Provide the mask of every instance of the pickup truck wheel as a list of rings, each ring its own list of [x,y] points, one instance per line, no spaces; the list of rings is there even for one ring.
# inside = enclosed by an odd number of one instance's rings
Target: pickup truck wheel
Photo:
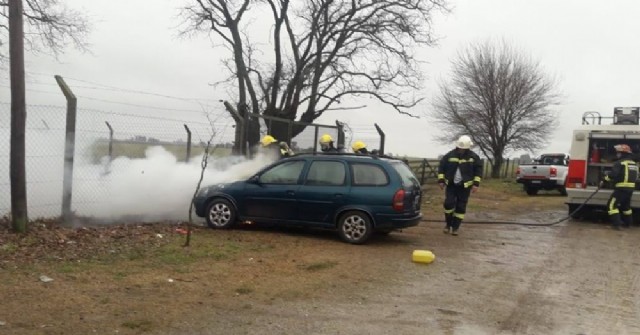
[[[559,189],[561,195],[566,196],[568,195],[567,191],[565,187],[563,187]]]
[[[525,185],[525,191],[529,196],[533,196],[537,195],[537,194],[539,190],[537,188],[527,187]]]

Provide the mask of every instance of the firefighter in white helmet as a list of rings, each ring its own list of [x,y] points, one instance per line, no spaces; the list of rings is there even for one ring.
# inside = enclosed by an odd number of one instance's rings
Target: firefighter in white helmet
[[[271,150],[276,153],[280,159],[295,155],[294,153],[290,148],[286,142],[278,142],[272,135],[267,135],[262,138],[260,142],[263,148],[267,150]]]
[[[637,163],[633,160],[631,148],[626,144],[619,144],[614,146],[618,160],[614,163],[610,172],[606,174],[604,180],[613,184],[614,189],[607,203],[608,214],[610,216],[613,229],[620,230],[620,226],[630,227],[632,222],[631,198],[636,185],[636,181],[638,178],[638,168]]]
[[[483,167],[479,156],[470,149],[473,143],[470,137],[462,134],[456,142],[456,148],[452,150],[443,156],[439,164],[438,171],[438,184],[441,189],[446,189],[446,195],[444,203],[444,208],[446,224],[444,232],[454,235],[458,235],[458,231],[466,213],[466,208],[470,193],[474,192],[478,189],[481,179]]]

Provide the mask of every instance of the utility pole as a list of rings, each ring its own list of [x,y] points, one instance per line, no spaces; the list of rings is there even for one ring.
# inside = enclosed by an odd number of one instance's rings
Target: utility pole
[[[25,152],[26,107],[25,86],[24,55],[23,5],[22,0],[9,0],[9,44],[10,66],[11,112],[10,167],[12,226],[15,231],[22,233],[26,232],[28,219],[27,210],[27,202]]]

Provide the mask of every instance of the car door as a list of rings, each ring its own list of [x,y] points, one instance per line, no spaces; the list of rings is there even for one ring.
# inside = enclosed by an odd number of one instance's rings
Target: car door
[[[273,166],[254,178],[250,179],[245,188],[243,204],[244,212],[244,216],[257,221],[263,219],[266,221],[295,220],[297,215],[296,196],[299,186],[300,177],[305,165],[305,160],[289,160]]]
[[[311,162],[302,184],[299,189],[297,196],[299,215],[298,220],[313,224],[326,225],[332,225],[335,214],[337,209],[344,205],[347,196],[349,192],[349,183],[347,179],[347,167],[344,162],[337,160],[317,160]]]

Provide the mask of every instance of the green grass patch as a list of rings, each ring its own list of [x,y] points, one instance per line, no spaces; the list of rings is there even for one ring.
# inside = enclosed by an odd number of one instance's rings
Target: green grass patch
[[[122,323],[122,327],[124,327],[130,329],[144,332],[151,331],[153,323],[151,321],[147,320],[131,320]]]
[[[236,288],[235,291],[238,294],[244,295],[249,294],[255,291],[254,290],[254,289],[247,286],[241,286],[243,287]]]
[[[332,268],[339,264],[337,263],[339,262],[331,261],[325,261],[321,262],[317,262],[306,264],[297,265],[299,266],[297,267],[303,270],[312,272],[324,270]]]

